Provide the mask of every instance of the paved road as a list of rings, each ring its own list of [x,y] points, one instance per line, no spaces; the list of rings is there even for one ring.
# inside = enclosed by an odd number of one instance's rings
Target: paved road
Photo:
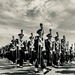
[[[11,61],[10,63],[7,59],[0,59],[0,75],[43,75],[42,70],[40,73],[36,74],[34,72],[34,66],[31,66],[31,67],[26,64],[25,63],[23,68],[18,68],[15,63],[15,65],[11,65]],[[52,68],[52,70],[48,73],[45,75],[75,75],[75,62],[71,63],[73,64],[64,64],[64,65],[62,68],[61,66],[58,68]]]
[[[28,66],[28,64],[24,63],[23,68],[16,67],[18,66],[16,64],[12,65],[11,62],[10,62],[6,59],[0,59],[0,75],[40,75],[44,73],[41,72],[37,74],[35,74],[34,70],[34,66]]]

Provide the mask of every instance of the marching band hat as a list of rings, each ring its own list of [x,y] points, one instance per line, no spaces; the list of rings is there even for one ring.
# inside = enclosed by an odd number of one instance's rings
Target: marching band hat
[[[49,29],[50,33],[52,30],[53,29]]]
[[[21,29],[21,33],[19,34],[18,35],[18,36],[23,37],[24,36],[23,31],[23,29]]]
[[[30,36],[29,39],[34,39],[34,37],[32,36]]]
[[[43,26],[43,23],[40,23],[40,26]]]
[[[59,39],[59,37],[57,36],[55,37],[54,37],[57,42]]]
[[[25,35],[23,34],[18,34],[18,36],[23,37]]]
[[[62,36],[65,37],[65,35]]]
[[[58,34],[54,37],[55,39],[56,40],[57,40],[59,36],[58,32],[55,33]]]
[[[59,36],[58,32],[56,32],[57,36]]]
[[[21,32],[23,32],[23,29],[21,29]]]
[[[58,32],[55,33],[58,35]]]
[[[37,34],[41,34],[42,32],[42,30],[40,28],[37,32]]]
[[[28,38],[30,39],[34,39],[33,33],[30,34],[32,35]]]
[[[52,35],[50,34],[45,35],[48,37],[52,37]]]
[[[14,36],[11,37],[14,38]]]

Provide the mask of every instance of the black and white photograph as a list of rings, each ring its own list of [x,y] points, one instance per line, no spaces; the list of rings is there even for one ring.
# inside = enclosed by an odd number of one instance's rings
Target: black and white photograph
[[[75,0],[0,0],[0,75],[75,75]]]

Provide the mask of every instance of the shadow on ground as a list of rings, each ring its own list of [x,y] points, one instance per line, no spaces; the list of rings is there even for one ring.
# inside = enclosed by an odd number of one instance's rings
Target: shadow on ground
[[[67,74],[67,75],[70,74],[75,74],[75,70],[64,70],[60,71],[56,71],[56,73]]]
[[[12,69],[16,67],[12,66],[6,66],[4,67],[0,67],[0,69],[3,69],[1,70],[6,69]]]
[[[41,75],[41,73],[35,73],[33,69],[31,68],[27,69],[29,70],[19,70],[16,72],[10,73],[8,72],[0,74],[2,75]]]
[[[21,72],[9,73],[4,73],[1,75],[39,75],[41,74],[36,74],[32,72],[26,71],[25,72]]]
[[[66,69],[75,68],[75,66],[70,66],[64,67],[66,66],[62,66],[57,68],[58,69]]]

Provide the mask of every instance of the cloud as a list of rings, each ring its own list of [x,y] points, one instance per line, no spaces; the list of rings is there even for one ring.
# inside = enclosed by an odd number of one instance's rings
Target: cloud
[[[11,42],[12,36],[15,36],[15,39],[18,38],[18,34],[20,33],[20,29],[18,29],[10,27],[4,26],[0,26],[0,40],[1,44],[0,42],[0,47],[8,44]],[[27,39],[28,41],[29,34],[27,34],[24,30],[24,35],[25,35],[23,39],[26,40]]]
[[[75,18],[75,1],[73,0],[0,0],[0,28],[1,26],[0,31],[0,33],[3,38],[4,34],[7,38],[9,35],[9,37],[13,35],[17,35],[20,31],[20,29],[24,29],[26,38],[28,38],[31,32],[33,32],[36,36],[36,32],[39,28],[39,23],[42,22],[44,26],[45,32],[45,34],[47,34],[49,29],[50,29],[50,28],[54,30],[53,35],[56,31],[60,31],[61,32],[60,34],[66,30],[66,34],[68,37],[68,33],[74,34],[75,32],[75,20],[74,22]]]

